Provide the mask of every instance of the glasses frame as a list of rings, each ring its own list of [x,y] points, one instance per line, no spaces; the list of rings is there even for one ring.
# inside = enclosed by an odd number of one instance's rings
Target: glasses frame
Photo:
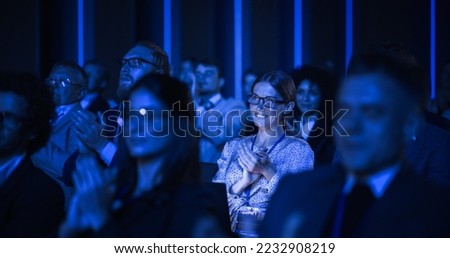
[[[58,79],[58,80],[50,78],[46,78],[45,80],[45,84],[51,88],[53,89],[57,87],[64,88],[69,88],[74,86],[81,87],[81,84],[72,82],[70,79],[71,78]]]
[[[158,69],[161,69],[157,65],[151,62],[141,58],[137,57],[132,57],[134,58],[127,58],[129,59],[124,58],[118,62],[123,66],[127,65],[133,68],[141,68],[143,63],[149,64],[154,67]],[[141,64],[137,65],[136,65],[130,64],[132,63],[130,62],[135,60],[141,62]]]
[[[282,100],[278,100],[273,97],[267,96],[269,97],[261,97],[255,94],[249,94],[247,100],[250,105],[252,105],[259,106],[262,100],[263,104],[263,106],[267,108],[274,108],[278,106],[278,104],[283,104],[287,103],[286,101]],[[256,99],[258,100],[256,104],[254,104],[252,103],[252,99]],[[273,104],[270,103],[272,102]]]

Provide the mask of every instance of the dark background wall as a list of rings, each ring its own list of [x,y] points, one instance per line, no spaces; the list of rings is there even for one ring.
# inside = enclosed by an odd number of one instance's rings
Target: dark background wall
[[[171,2],[172,41],[170,55],[175,74],[182,58],[193,57],[218,59],[222,64],[226,78],[225,95],[234,95],[234,17],[234,1],[230,0],[69,0],[17,0],[12,1],[2,1],[0,11],[0,26],[2,34],[0,44],[0,71],[25,71],[34,73],[44,78],[48,73],[53,63],[62,59],[80,60],[78,49],[78,8],[80,1],[84,4],[84,46],[83,59],[97,58],[107,64],[112,74],[111,86],[116,85],[119,69],[117,61],[136,40],[151,40],[164,47],[164,41],[164,3]],[[430,65],[430,0],[353,0],[353,52],[357,51],[376,41],[393,41],[407,46],[418,58],[428,72]],[[250,68],[262,72],[278,69],[289,71],[293,68],[293,36],[294,0],[242,0],[242,70]],[[339,77],[345,74],[345,10],[346,0],[303,0],[302,16],[303,62],[334,67]],[[450,1],[436,0],[436,73],[438,74],[445,61],[450,59],[450,16]],[[113,87],[105,94],[114,96]]]

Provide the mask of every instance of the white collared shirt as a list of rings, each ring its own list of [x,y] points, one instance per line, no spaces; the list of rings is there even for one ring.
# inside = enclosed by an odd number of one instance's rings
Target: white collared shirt
[[[55,109],[57,116],[54,122],[53,122],[54,124],[60,119],[68,113],[73,109],[80,103],[77,102],[75,103],[74,103],[66,105],[61,105],[56,107]]]
[[[220,93],[216,93],[216,94],[212,96],[212,97],[208,99],[209,100],[204,102],[206,103],[211,103],[212,107],[216,106],[220,101],[222,99],[222,95]],[[205,105],[199,106],[201,105],[197,106],[196,111],[200,112],[200,114],[201,114],[207,110],[204,106]]]
[[[376,198],[378,199],[382,197],[388,186],[389,186],[393,179],[400,169],[402,163],[398,163],[393,165],[371,175],[365,178],[364,180],[367,184]],[[347,177],[345,185],[343,191],[345,195],[349,194],[357,180],[355,176],[350,173]]]

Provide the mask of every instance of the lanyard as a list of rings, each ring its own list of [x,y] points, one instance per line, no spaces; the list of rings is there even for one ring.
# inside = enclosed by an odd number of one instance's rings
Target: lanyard
[[[268,155],[272,152],[275,147],[285,138],[285,134],[283,134],[276,142],[267,152]],[[253,152],[254,146],[256,139],[257,136],[255,134],[255,137],[253,139],[251,149]]]
[[[285,138],[285,134],[283,134],[276,142],[267,152],[267,155],[269,155],[278,144]],[[246,204],[244,205],[248,205],[248,198],[250,197],[251,185],[245,190],[244,191],[244,195],[247,199]],[[255,140],[256,142],[256,134],[255,137],[253,139],[251,149],[253,151]]]

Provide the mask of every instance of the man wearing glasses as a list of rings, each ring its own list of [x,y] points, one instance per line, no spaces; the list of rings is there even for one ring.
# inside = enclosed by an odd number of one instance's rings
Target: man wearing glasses
[[[168,57],[164,50],[152,42],[148,41],[140,41],[133,46],[124,56],[120,62],[121,66],[118,89],[116,93],[121,103],[116,107],[103,113],[100,118],[101,124],[97,121],[97,118],[86,111],[81,111],[76,113],[73,118],[74,123],[78,137],[87,148],[97,153],[103,162],[109,166],[119,161],[122,156],[126,156],[125,146],[122,146],[123,132],[123,114],[124,106],[129,90],[134,83],[144,76],[151,73],[157,73],[166,75],[170,75],[170,66]],[[64,169],[64,175],[66,184],[71,184],[71,174],[75,166],[75,162],[78,157],[78,153],[74,153],[66,163]]]
[[[35,165],[53,177],[59,182],[62,183],[62,172],[64,164],[67,158],[79,148],[79,139],[73,127],[73,115],[82,110],[80,103],[84,96],[86,91],[86,84],[87,78],[83,69],[75,63],[67,61],[63,61],[55,64],[52,69],[48,77],[45,81],[47,86],[50,88],[55,106],[55,116],[52,122],[51,136],[46,146],[41,149],[33,155],[32,159]],[[66,195],[66,200],[70,199],[72,189],[62,184]]]

